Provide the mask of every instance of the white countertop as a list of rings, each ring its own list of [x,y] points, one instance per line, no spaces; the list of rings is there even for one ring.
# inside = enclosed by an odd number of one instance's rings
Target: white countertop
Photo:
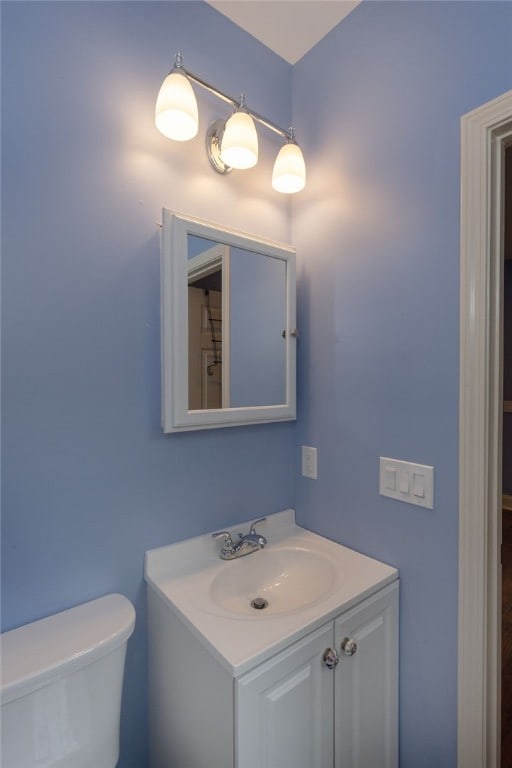
[[[398,570],[311,532],[295,524],[295,512],[290,509],[269,516],[264,524],[256,527],[268,540],[265,549],[232,561],[221,560],[219,556],[219,544],[208,534],[145,552],[145,579],[150,589],[154,589],[168,605],[189,627],[196,636],[235,678],[261,662],[398,578]],[[211,598],[210,588],[214,578],[231,568],[234,581],[241,572],[242,561],[252,560],[252,568],[265,565],[265,554],[283,549],[309,551],[329,563],[329,571],[333,576],[328,590],[321,597],[304,607],[286,612],[272,613],[272,605],[263,611],[251,611],[243,615],[237,615],[218,606]],[[235,540],[239,531],[248,532],[249,521],[229,528]]]

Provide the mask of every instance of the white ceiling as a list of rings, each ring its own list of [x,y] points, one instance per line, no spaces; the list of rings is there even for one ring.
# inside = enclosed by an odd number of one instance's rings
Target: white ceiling
[[[294,64],[348,14],[362,0],[207,0],[207,2],[288,62]]]

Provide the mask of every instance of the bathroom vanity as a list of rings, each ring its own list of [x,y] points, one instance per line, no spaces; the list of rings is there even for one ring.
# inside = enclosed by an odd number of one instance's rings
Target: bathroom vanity
[[[148,591],[150,766],[158,768],[397,768],[398,662],[398,571],[295,525],[293,509],[269,516],[261,530],[268,542],[264,548],[238,560],[223,561],[211,534],[145,553],[145,575]],[[256,598],[269,602],[266,608],[256,610],[250,603]],[[233,536],[249,527],[249,522],[232,528]]]

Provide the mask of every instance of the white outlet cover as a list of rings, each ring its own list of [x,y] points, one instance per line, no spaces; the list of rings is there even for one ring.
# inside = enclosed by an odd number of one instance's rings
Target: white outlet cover
[[[302,446],[302,476],[312,479],[317,479],[317,449],[314,447],[306,446]]]

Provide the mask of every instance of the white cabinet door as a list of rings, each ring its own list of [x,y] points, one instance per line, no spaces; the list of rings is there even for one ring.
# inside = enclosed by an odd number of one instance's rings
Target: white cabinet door
[[[377,595],[335,620],[335,648],[341,654],[335,677],[335,768],[396,768],[398,761],[397,733],[398,729],[398,582]],[[345,655],[341,647],[345,639],[356,642],[357,648],[352,655]],[[347,642],[346,651],[354,651],[354,646]]]
[[[323,653],[333,642],[333,625],[331,621],[239,679],[236,683],[235,711],[237,716],[235,755],[237,768],[332,768],[334,756],[333,752],[334,734],[333,691],[335,671],[327,668],[323,661]]]

